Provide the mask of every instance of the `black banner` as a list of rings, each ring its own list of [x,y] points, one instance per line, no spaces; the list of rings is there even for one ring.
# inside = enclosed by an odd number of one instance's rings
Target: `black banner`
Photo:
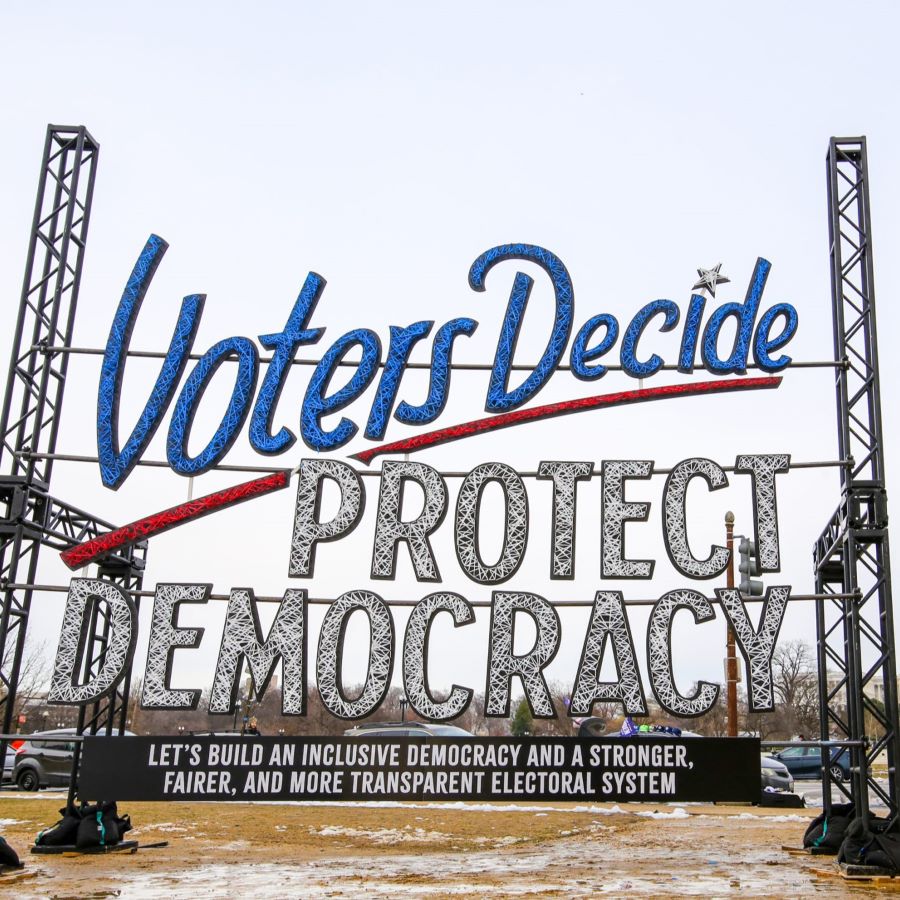
[[[752,738],[433,738],[356,739],[352,738],[203,736],[199,737],[94,737],[85,738],[78,790],[82,799],[247,801],[264,800],[374,801],[378,800],[579,801],[709,801],[758,802],[760,793],[760,742]]]

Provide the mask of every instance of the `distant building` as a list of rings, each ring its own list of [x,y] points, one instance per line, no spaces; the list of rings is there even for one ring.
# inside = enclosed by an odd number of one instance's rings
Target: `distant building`
[[[882,674],[878,673],[866,684],[865,695],[884,704],[885,700],[885,688]],[[841,679],[837,673],[828,672],[827,685],[829,693],[835,689],[839,683]],[[837,696],[841,697],[845,693],[842,689]],[[900,687],[900,676],[897,681],[899,689]]]
[[[78,718],[78,708],[73,706],[51,705],[47,703],[47,692],[38,692],[24,701],[20,708],[16,730],[20,733],[30,733],[61,728],[76,727]]]

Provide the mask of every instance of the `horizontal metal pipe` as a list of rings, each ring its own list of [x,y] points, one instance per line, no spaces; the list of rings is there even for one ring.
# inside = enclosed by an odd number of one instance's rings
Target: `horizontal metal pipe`
[[[52,354],[91,355],[101,356],[105,353],[104,349],[96,348],[32,345],[31,351]],[[824,360],[816,361],[792,362],[788,368],[842,368],[846,365],[843,361]],[[451,363],[449,369],[460,371],[492,371],[493,363]],[[165,359],[166,353],[162,351],[147,351],[129,350],[124,354],[128,357],[150,359]],[[306,366],[317,366],[321,360],[316,359],[295,359],[291,360],[291,365]],[[418,362],[408,361],[406,367],[412,369],[431,369],[431,362]],[[512,364],[509,368],[513,371],[532,371],[537,364]],[[355,367],[359,365],[359,360],[339,360],[337,366]],[[657,371],[679,371],[679,366],[675,364],[662,364]],[[620,364],[610,363],[604,367],[611,371],[622,371],[624,367]],[[571,371],[571,365],[559,364],[553,368],[558,371]],[[199,360],[204,354],[190,353],[187,358],[192,361]],[[259,363],[269,363],[274,358],[267,356],[260,356]],[[746,370],[760,370],[758,365],[747,363]],[[383,367],[385,362],[379,361],[378,366]]]
[[[863,747],[868,746],[868,742],[863,740],[839,740],[817,741],[813,740],[793,741],[760,741],[760,747],[777,747],[781,748],[792,747],[846,747],[859,746]]]
[[[66,585],[57,585],[16,583],[4,584],[0,583],[0,590],[29,590],[37,592],[47,592],[66,593],[70,588]],[[813,601],[825,599],[853,599],[854,594],[839,594],[801,594],[791,595],[790,601]],[[593,606],[594,600],[575,600],[573,601],[558,601],[553,604],[556,608],[589,608]],[[624,598],[625,606],[651,606],[657,602],[659,598]],[[387,606],[414,607],[420,600],[386,600]],[[307,603],[311,605],[330,605],[336,598],[321,598],[307,597]],[[280,603],[284,597],[274,596],[255,595],[256,601]],[[133,597],[155,597],[155,591],[147,590],[127,591]],[[229,601],[229,594],[210,593],[209,599],[220,601]],[[470,601],[473,607],[489,607],[493,604],[487,600]],[[744,597],[745,601],[764,602],[765,596],[758,597]],[[709,602],[715,604],[719,603],[718,597],[706,597]]]
[[[22,459],[36,459],[96,464],[100,460],[95,456],[55,453],[34,453],[25,451],[13,454]],[[212,467],[211,471],[227,471],[247,473],[268,474],[284,471],[288,466],[259,466],[220,464]],[[809,461],[791,462],[790,469],[844,467],[851,465],[850,460],[823,460],[821,461]],[[157,460],[140,460],[137,465],[146,467],[169,468],[168,462]],[[445,478],[462,478],[468,475],[468,471],[444,471],[439,473]],[[380,470],[358,469],[357,474],[364,477],[380,477]],[[667,475],[673,472],[672,468],[654,468],[652,475]],[[537,471],[524,471],[517,473],[522,477],[537,478]],[[723,471],[734,471],[735,466],[722,466]]]

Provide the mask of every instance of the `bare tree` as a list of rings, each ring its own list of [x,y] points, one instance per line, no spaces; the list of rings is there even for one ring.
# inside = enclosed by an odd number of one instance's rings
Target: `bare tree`
[[[569,700],[570,688],[562,683],[555,681],[548,684],[551,701],[554,709],[555,718],[549,719],[534,719],[531,729],[532,734],[546,736],[571,736],[575,730],[572,720],[569,716]]]
[[[26,714],[27,708],[41,698],[46,691],[51,674],[51,666],[45,642],[33,643],[26,641],[25,651],[19,673],[14,708],[14,721],[18,721],[19,717]],[[2,664],[3,671],[8,671],[11,665],[14,646],[10,643],[4,649]],[[7,692],[4,686],[0,686],[0,706],[6,701]]]
[[[480,692],[474,695],[470,704],[465,713],[452,723],[481,736],[508,736],[512,718],[490,717],[485,716],[485,694]],[[516,701],[513,701],[511,708],[514,709]]]
[[[802,640],[791,640],[777,645],[772,658],[773,684],[780,722],[780,729],[786,738],[796,734],[812,735],[819,732],[818,682],[814,656],[811,646]]]
[[[781,717],[778,712],[750,712],[748,705],[746,695],[742,694],[739,698],[739,714],[742,731],[748,734],[757,736],[763,741],[779,737],[782,727]]]
[[[727,704],[724,690],[720,690],[715,703],[707,712],[700,716],[694,717],[686,717],[672,718],[673,722],[683,729],[693,731],[709,737],[719,737],[726,736],[728,732],[727,724]],[[698,685],[695,681],[691,694],[696,693]]]

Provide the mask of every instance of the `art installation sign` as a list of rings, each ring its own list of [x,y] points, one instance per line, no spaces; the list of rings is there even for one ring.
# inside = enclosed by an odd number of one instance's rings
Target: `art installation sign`
[[[452,528],[458,571],[475,585],[492,586],[485,705],[486,716],[509,716],[512,684],[518,677],[535,718],[555,716],[544,672],[561,646],[561,618],[543,586],[511,585],[533,536],[523,475],[500,460],[476,465],[463,479],[452,511],[444,478],[434,467],[407,456],[430,447],[549,417],[620,405],[731,391],[777,389],[791,358],[780,352],[797,331],[798,313],[789,303],[762,304],[770,263],[758,258],[743,303],[727,302],[707,311],[707,298],[725,278],[716,267],[701,274],[684,312],[673,300],[653,300],[624,324],[605,311],[593,314],[575,330],[574,287],[562,260],[542,247],[513,243],[488,249],[469,268],[470,288],[485,292],[488,273],[507,271],[511,284],[485,398],[486,417],[383,444],[390,419],[422,429],[440,417],[450,395],[453,345],[479,328],[473,318],[452,318],[434,331],[427,396],[405,396],[402,381],[414,346],[430,337],[435,321],[391,327],[388,347],[368,328],[353,329],[332,342],[312,372],[297,419],[301,441],[317,453],[335,452],[362,432],[374,445],[348,458],[365,466],[384,454],[407,458],[382,462],[370,566],[372,581],[393,581],[399,552],[408,553],[417,581],[436,586],[444,581],[430,539],[439,528]],[[119,434],[120,397],[130,340],[166,243],[152,235],[141,252],[113,318],[98,387],[97,439],[102,481],[111,490],[122,486],[168,414],[167,458],[174,473],[196,476],[221,463],[249,420],[249,443],[269,458],[289,452],[299,436],[287,427],[275,428],[278,401],[299,347],[319,342],[324,329],[312,323],[325,289],[325,279],[311,271],[281,331],[258,337],[272,355],[260,383],[257,343],[245,336],[225,337],[200,356],[184,379],[203,309],[203,295],[185,297],[155,384],[128,438]],[[434,618],[446,613],[459,628],[475,621],[474,607],[463,594],[430,589],[412,609],[400,640],[388,600],[371,588],[349,585],[324,614],[314,660],[308,650],[307,591],[300,585],[286,589],[269,633],[263,635],[252,589],[231,589],[208,710],[226,715],[234,710],[243,660],[248,664],[258,699],[282,662],[282,714],[304,716],[310,667],[327,710],[349,721],[375,713],[388,691],[397,655],[410,707],[423,719],[446,722],[466,711],[474,687],[456,685],[444,696],[433,693],[426,678],[429,637]],[[720,687],[702,681],[687,695],[675,683],[671,641],[672,619],[684,609],[700,624],[718,615],[696,583],[722,576],[730,562],[727,548],[713,545],[697,554],[688,539],[687,490],[697,482],[714,492],[728,485],[727,462],[697,457],[678,461],[668,474],[662,498],[662,532],[669,560],[687,583],[660,596],[650,614],[646,635],[649,685],[642,682],[624,596],[598,585],[571,694],[570,716],[588,716],[597,702],[614,701],[630,715],[647,714],[647,690],[672,716],[700,716],[715,704]],[[303,582],[315,577],[317,545],[346,538],[360,523],[368,495],[351,461],[317,456],[285,470],[152,515],[65,552],[62,558],[75,570],[110,552],[229,505],[287,487],[296,472],[298,490],[288,548],[288,577]],[[215,741],[168,746],[150,739],[130,742],[127,752],[147,780],[113,790],[121,798],[167,795],[183,783],[183,798],[208,795],[189,772],[205,771],[228,800],[253,795],[245,774],[265,763],[272,776],[261,791],[264,796],[374,796],[375,757],[334,766],[341,784],[310,789],[313,753],[343,754],[349,745],[339,741],[253,742],[240,751],[263,755],[214,766]],[[647,459],[556,459],[539,462],[536,489],[553,492],[550,534],[550,581],[575,578],[575,513],[579,485],[599,476],[602,483],[600,568],[602,579],[652,579],[655,560],[631,558],[625,546],[626,523],[647,521],[651,504],[627,499],[629,483],[651,477],[655,464]],[[139,626],[133,599],[115,584],[92,578],[72,578],[50,694],[51,703],[86,704],[115,689],[130,665]],[[141,700],[143,709],[196,709],[201,691],[170,687],[173,652],[199,647],[204,629],[178,626],[181,605],[208,603],[210,583],[161,583],[156,586]],[[771,659],[791,588],[777,585],[767,590],[760,615],[752,615],[738,590],[715,590],[746,663],[750,710],[763,711],[773,706]],[[470,797],[544,797],[556,765],[530,762],[532,744],[472,741],[465,753],[517,753],[513,788],[495,780],[509,765],[459,761],[443,768]],[[776,482],[791,469],[788,453],[738,454],[732,467],[753,494],[754,529],[761,572],[781,570]],[[689,376],[701,367],[709,378],[527,407],[569,354],[567,371],[582,382],[600,380],[610,367],[600,360],[617,349],[620,367],[634,379],[651,379],[666,364]],[[703,760],[713,741],[673,744],[673,761],[647,763],[635,796],[709,799],[715,781]],[[549,278],[556,307],[544,354],[528,374],[512,386],[514,353],[534,281],[513,266],[518,259],[534,264]],[[567,743],[561,768],[583,779],[572,783],[572,798],[623,799],[633,790],[616,776],[631,769],[604,756],[601,777],[595,755],[620,746],[601,742],[585,749]],[[188,450],[192,424],[210,380],[227,360],[235,365],[234,388],[213,438],[193,456]],[[359,610],[369,618],[369,670],[361,693],[349,697],[341,678],[342,646],[348,618]],[[441,796],[417,744],[384,745],[399,754],[386,798]],[[102,671],[85,684],[79,681],[82,630],[93,602],[108,604],[113,625]],[[489,485],[499,486],[503,496],[502,549],[494,561],[483,558],[480,540],[481,499]],[[516,621],[530,616],[537,636],[528,652],[515,652]],[[668,359],[646,349],[654,335],[678,330],[677,348]],[[84,776],[103,771],[108,745],[88,741]],[[425,498],[420,515],[409,521],[402,517],[404,491],[413,484]],[[366,416],[324,419],[349,408],[378,378]],[[321,513],[325,485],[338,487],[339,509],[327,520]],[[616,680],[601,679],[605,652],[614,657]],[[332,386],[339,366],[352,372],[342,387]],[[746,376],[750,358],[762,376]]]
[[[303,800],[426,801],[469,800],[492,801],[711,801],[754,802],[759,800],[759,741],[722,738],[638,741],[561,739],[451,738],[360,741],[352,738],[229,738],[205,736],[186,739],[136,737],[127,739],[87,737],[79,788],[88,796],[115,796],[121,800]]]

